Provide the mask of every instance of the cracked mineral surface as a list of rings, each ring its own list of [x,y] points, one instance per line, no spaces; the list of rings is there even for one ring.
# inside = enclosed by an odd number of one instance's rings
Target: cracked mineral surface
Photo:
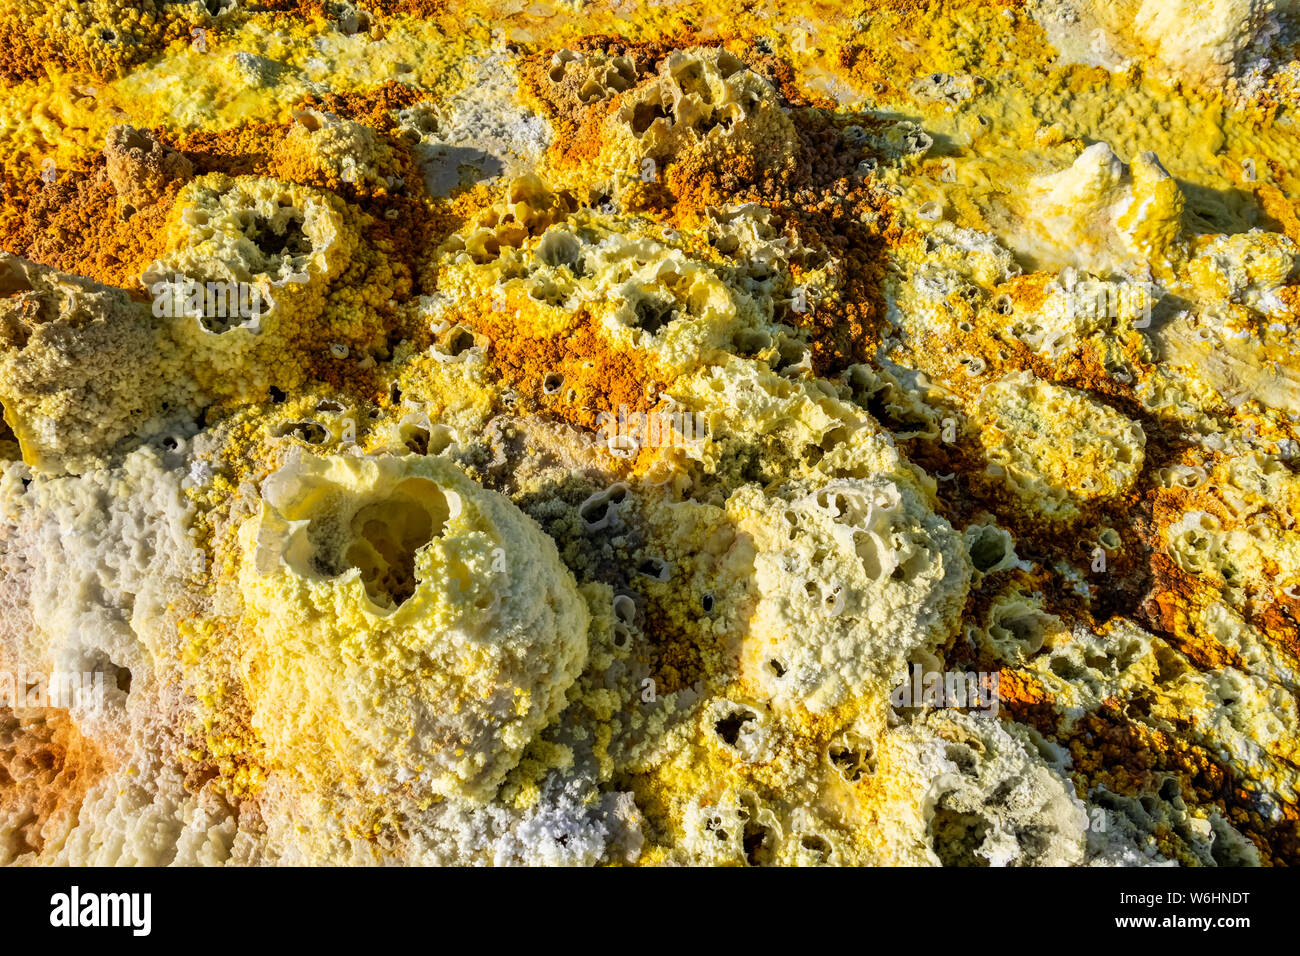
[[[1290,0],[798,0],[627,3],[623,0],[0,1],[0,863],[17,864],[945,865],[1239,866],[1300,864],[1300,8]]]

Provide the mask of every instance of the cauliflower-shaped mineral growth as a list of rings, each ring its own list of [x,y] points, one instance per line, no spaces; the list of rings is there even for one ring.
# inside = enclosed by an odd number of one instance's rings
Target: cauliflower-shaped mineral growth
[[[841,4],[420,1],[144,3],[0,0],[0,861],[9,864],[1275,865],[1300,863],[1300,132],[1300,5],[1284,0],[862,0]]]

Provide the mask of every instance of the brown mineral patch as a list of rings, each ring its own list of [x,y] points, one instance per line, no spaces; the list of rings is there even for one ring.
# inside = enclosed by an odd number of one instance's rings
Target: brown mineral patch
[[[503,310],[462,311],[466,325],[489,340],[488,354],[493,367],[528,406],[549,413],[582,428],[596,429],[598,416],[604,412],[616,414],[622,405],[630,412],[646,412],[655,404],[666,380],[653,356],[628,349],[612,348],[596,322],[584,309],[576,312],[564,334],[555,336],[534,333],[518,317],[529,305],[508,300]]]
[[[47,842],[72,825],[88,789],[105,772],[103,758],[94,744],[80,733],[66,712],[50,709],[37,716],[18,717],[11,708],[0,708],[0,814],[6,821],[6,834],[0,850],[5,862],[28,853],[41,854]]]
[[[247,175],[268,176],[274,172],[277,156],[283,149],[283,141],[290,128],[287,124],[248,124],[216,132],[198,131],[181,138],[173,145],[194,163],[197,174],[218,172],[233,176]]]
[[[301,108],[309,108],[338,115],[381,132],[392,132],[396,126],[395,112],[409,107],[428,98],[428,93],[422,89],[393,81],[389,81],[381,85],[363,90],[340,93],[332,92],[304,99],[297,105]]]
[[[1232,794],[1227,771],[1202,747],[1148,726],[1141,722],[1140,715],[1129,713],[1138,703],[1107,701],[1098,712],[1085,715],[1069,742],[1076,772],[1084,773],[1092,783],[1103,785],[1117,793],[1130,794],[1156,790],[1161,774],[1172,772],[1179,777],[1185,794],[1195,794],[1199,801],[1224,803]]]
[[[1146,720],[1150,712],[1151,692],[1143,690],[1130,700],[1107,699],[1098,710],[1084,715],[1068,734],[1061,733],[1060,716],[1053,707],[1039,704],[1032,688],[1026,690],[1015,672],[1002,671],[998,691],[1009,716],[1066,745],[1071,753],[1073,774],[1081,793],[1100,785],[1117,794],[1139,797],[1159,790],[1168,776],[1176,777],[1183,797],[1191,805],[1215,805],[1257,846],[1265,863],[1293,865],[1299,862],[1295,807],[1285,806],[1282,823],[1267,822],[1254,807],[1253,795],[1236,781],[1233,770],[1217,759],[1210,750],[1184,736],[1193,726],[1179,726],[1168,732],[1151,726]]]
[[[164,225],[175,195],[180,187],[179,181],[169,182],[150,204],[123,208],[110,180],[103,155],[97,156],[88,169],[62,172],[54,183],[40,183],[22,200],[13,201],[0,226],[0,246],[17,255],[66,272],[85,276],[112,286],[139,291],[139,274],[162,253]]]
[[[1032,705],[1053,703],[1054,696],[1032,675],[1004,668],[999,673],[999,697],[1005,705],[1027,704]]]
[[[447,0],[373,0],[368,4],[368,8],[383,16],[408,16],[421,19],[433,19],[447,12],[448,6]]]
[[[188,36],[188,26],[174,6],[157,0],[95,4],[66,0],[0,0],[0,76],[7,82],[41,79],[53,68],[105,78],[115,78],[164,49],[170,43]]]
[[[757,73],[767,79],[777,88],[785,102],[795,109],[807,107],[834,111],[838,107],[833,99],[827,96],[807,93],[798,86],[796,70],[787,60],[774,55],[760,52],[752,46],[737,53]]]
[[[887,246],[898,233],[887,199],[866,188],[835,187],[830,194],[814,198],[815,191],[796,192],[790,206],[777,205],[777,210],[788,217],[795,235],[813,250],[837,259],[837,277],[841,283],[840,296],[803,313],[789,312],[777,319],[808,331],[812,345],[812,364],[815,375],[834,376],[850,365],[873,357],[880,341],[881,325],[886,309],[883,294]]]
[[[1200,670],[1231,668],[1246,670],[1245,662],[1236,651],[1224,646],[1193,623],[1189,609],[1204,605],[1214,594],[1212,590],[1188,582],[1185,575],[1165,555],[1153,554],[1151,560],[1155,582],[1150,602],[1158,611],[1159,632],[1181,653]]]
[[[1292,598],[1283,595],[1279,599],[1267,604],[1255,614],[1247,616],[1249,623],[1261,629],[1270,640],[1287,652],[1293,660],[1300,661],[1300,599]]]
[[[436,19],[447,11],[448,3],[444,0],[369,0],[361,7],[371,14],[383,17],[406,16],[418,19]],[[327,19],[335,5],[327,0],[262,0],[256,7],[272,12],[288,14],[294,18],[307,21]]]
[[[1274,221],[1282,232],[1294,242],[1300,245],[1300,219],[1297,215],[1294,203],[1279,189],[1272,184],[1262,183],[1255,188],[1255,195],[1266,215]]]

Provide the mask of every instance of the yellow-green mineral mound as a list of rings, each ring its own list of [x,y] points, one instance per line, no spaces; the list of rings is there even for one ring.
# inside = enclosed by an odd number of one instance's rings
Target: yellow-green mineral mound
[[[672,0],[266,0],[0,0],[0,864],[132,865],[1286,866],[1300,863],[1300,7],[1294,0]]]

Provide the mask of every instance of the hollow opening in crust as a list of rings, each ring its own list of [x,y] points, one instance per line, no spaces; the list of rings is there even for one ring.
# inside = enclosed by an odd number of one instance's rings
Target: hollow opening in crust
[[[410,478],[400,484],[388,500],[368,504],[357,511],[350,522],[354,538],[346,553],[347,565],[360,569],[362,581],[371,600],[381,607],[397,608],[414,594],[418,581],[415,565],[416,552],[434,538],[444,533],[451,511],[446,495],[436,483],[424,478]]]
[[[289,258],[312,255],[313,244],[304,231],[304,218],[301,212],[296,211],[286,219],[278,223],[269,218],[259,215],[254,218],[244,235],[252,242],[269,258]]]
[[[931,845],[943,866],[986,867],[990,865],[988,859],[975,852],[981,848],[990,830],[990,824],[985,818],[975,813],[961,812],[941,805],[935,811],[930,824]]]

